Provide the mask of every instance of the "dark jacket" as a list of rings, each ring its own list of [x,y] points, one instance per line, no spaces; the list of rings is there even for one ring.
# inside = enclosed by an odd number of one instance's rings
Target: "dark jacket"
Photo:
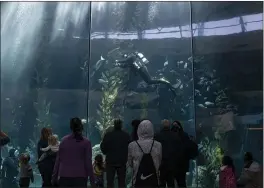
[[[156,133],[155,140],[156,140],[162,144],[162,167],[164,167],[169,170],[169,169],[173,170],[177,161],[181,159],[182,151],[182,146],[177,134],[169,129],[170,128],[163,128],[157,135]]]
[[[186,172],[190,171],[189,170],[189,162],[190,160],[188,155],[189,151],[189,146],[191,141],[188,134],[185,132],[183,130],[178,132],[177,129],[174,129],[174,126],[171,130],[177,134],[180,140],[182,147],[181,159],[176,161],[175,171],[176,169],[176,171],[180,170]]]
[[[122,130],[113,130],[113,131],[106,133],[100,145],[101,150],[104,155],[106,155],[106,164],[111,165],[126,165],[127,161],[128,153],[128,146],[130,142],[130,138],[129,134]]]
[[[43,140],[39,140],[37,146],[38,160],[44,152],[40,150],[42,149],[40,148],[46,148],[48,145],[48,141]]]

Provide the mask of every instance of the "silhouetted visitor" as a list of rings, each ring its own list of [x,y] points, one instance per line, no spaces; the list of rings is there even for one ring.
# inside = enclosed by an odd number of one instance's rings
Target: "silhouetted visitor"
[[[186,174],[189,170],[189,161],[193,159],[198,156],[198,145],[192,140],[191,140],[186,132],[184,132],[183,128],[180,122],[178,121],[174,121],[172,125],[172,126],[171,130],[175,132],[178,136],[181,142],[182,146],[183,146],[181,156],[180,154],[181,158],[182,159],[176,160],[176,165],[174,169],[175,171],[174,175],[178,185],[178,187],[183,188],[181,187],[186,187]]]
[[[16,177],[17,177],[19,171],[18,170],[18,160],[16,156],[15,155],[15,149],[10,149],[9,152],[9,156],[4,159],[2,166],[2,187],[5,188],[5,187],[10,188],[17,188],[18,186],[16,181]]]
[[[135,187],[158,187],[158,174],[161,163],[162,157],[162,146],[158,141],[154,141],[154,131],[152,123],[148,120],[143,120],[138,127],[137,133],[139,139],[130,143],[128,149],[128,164],[133,170],[132,186]]]
[[[57,155],[56,161],[53,173],[52,179],[53,185],[59,184],[60,187],[87,187],[88,177],[90,180],[90,184],[94,187],[94,179],[92,163],[92,151],[91,142],[87,138],[82,135],[83,130],[83,126],[81,121],[78,117],[70,119],[70,126],[72,133],[62,138]]]
[[[244,168],[241,174],[241,175],[237,181],[237,184],[239,188],[263,188],[263,172],[262,167],[258,162],[254,161],[253,156],[250,152],[246,152],[244,156]]]
[[[101,150],[104,155],[106,155],[106,171],[107,187],[111,188],[114,187],[114,182],[115,174],[117,174],[118,182],[118,186],[122,188],[126,186],[125,182],[126,176],[126,167],[128,152],[128,145],[130,141],[130,137],[129,134],[122,130],[122,122],[120,119],[116,119],[115,121],[114,119],[114,129],[111,131],[106,133],[100,145]]]
[[[219,188],[236,188],[236,184],[235,169],[232,158],[228,156],[224,156],[222,160],[222,165],[220,169],[219,180]]]
[[[155,137],[156,140],[162,144],[162,162],[160,168],[160,187],[171,187],[175,187],[174,182],[174,170],[176,162],[177,161],[181,159],[181,156],[179,156],[182,152],[182,148],[180,140],[177,134],[174,132],[170,130],[170,124],[169,120],[163,120],[162,123],[163,128],[162,129]]]
[[[104,187],[104,177],[105,165],[103,157],[101,154],[99,154],[95,156],[95,161],[94,159],[93,167],[95,178],[95,183],[96,187]]]
[[[132,141],[138,140],[138,136],[137,133],[138,127],[141,121],[137,119],[133,120],[131,123],[132,127],[131,140]]]
[[[46,160],[38,164],[38,168],[42,178],[42,187],[50,187],[51,185],[51,177],[53,169],[54,163],[53,165],[50,161],[46,161]],[[38,160],[39,160],[42,155],[45,152],[40,149],[45,148],[48,146],[48,137],[52,135],[52,131],[50,128],[44,127],[41,131],[41,137],[39,141],[38,142],[37,146]]]
[[[33,170],[30,164],[29,165],[30,157],[28,154],[25,153],[21,155],[19,159],[20,172],[19,173],[19,184],[21,188],[28,188],[30,184],[30,180],[33,184],[34,183],[34,179]]]

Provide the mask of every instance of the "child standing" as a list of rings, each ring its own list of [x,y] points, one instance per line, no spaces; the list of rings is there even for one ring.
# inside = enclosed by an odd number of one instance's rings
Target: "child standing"
[[[222,160],[222,167],[220,168],[219,181],[219,188],[234,188],[238,187],[236,185],[235,168],[233,164],[233,162],[232,158],[228,156],[224,156]]]
[[[101,154],[97,154],[99,155],[96,155],[95,160],[93,164],[93,167],[95,179],[95,183],[96,187],[104,187],[104,179],[103,175],[105,167],[103,159],[103,156]]]
[[[34,180],[33,171],[31,165],[29,164],[30,158],[31,157],[27,154],[22,154],[19,159],[20,167],[20,172],[19,183],[20,187],[24,188],[28,188],[30,184],[30,179],[33,184]]]
[[[58,152],[59,148],[59,144],[60,144],[58,140],[58,136],[56,135],[53,135],[49,136],[48,140],[48,144],[49,144],[46,148],[42,148],[39,150],[46,152],[42,154],[37,163],[41,162],[43,160],[47,157],[47,155]]]

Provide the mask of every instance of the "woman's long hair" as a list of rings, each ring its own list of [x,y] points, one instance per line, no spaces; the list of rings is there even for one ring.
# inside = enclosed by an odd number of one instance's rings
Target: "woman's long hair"
[[[70,127],[73,133],[76,140],[77,142],[78,140],[78,142],[83,140],[82,132],[83,130],[83,125],[81,121],[82,120],[77,117],[74,118],[73,117],[70,121]]]
[[[43,129],[42,127],[41,134],[41,138],[40,139],[44,141],[48,141],[49,136],[52,135],[52,131],[51,128],[44,127]]]
[[[233,159],[229,156],[224,156],[222,159],[222,165],[227,166],[233,169],[232,170],[235,174],[235,167],[233,163]]]

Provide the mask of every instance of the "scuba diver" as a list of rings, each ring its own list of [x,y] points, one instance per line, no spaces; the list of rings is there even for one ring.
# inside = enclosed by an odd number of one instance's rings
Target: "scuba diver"
[[[18,186],[17,181],[16,183],[16,178],[18,174],[18,160],[16,156],[15,155],[15,149],[10,149],[9,154],[9,156],[4,159],[2,167],[2,187],[15,188],[19,187]]]
[[[161,84],[165,85],[173,92],[174,96],[176,96],[176,92],[174,87],[172,86],[170,82],[164,79],[156,79],[151,77],[146,66],[149,62],[144,56],[143,54],[136,51],[137,52],[129,53],[122,53],[120,49],[121,48],[116,48],[108,53],[108,57],[114,59],[116,67],[117,66],[123,68],[129,68],[136,74],[140,75],[141,78],[149,85]],[[112,57],[115,56],[117,57]]]

